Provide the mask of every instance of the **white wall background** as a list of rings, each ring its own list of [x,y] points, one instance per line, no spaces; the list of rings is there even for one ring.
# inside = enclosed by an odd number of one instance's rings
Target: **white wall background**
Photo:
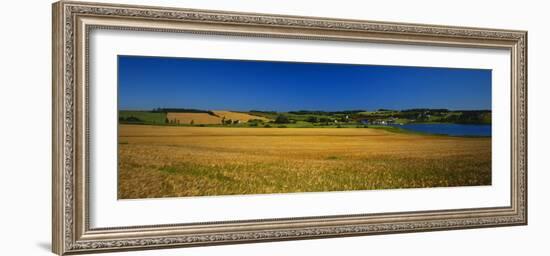
[[[550,56],[550,35],[546,26],[550,21],[544,1],[475,1],[471,0],[451,1],[424,0],[406,1],[362,1],[340,0],[336,1],[294,0],[223,1],[209,0],[196,1],[172,0],[155,1],[137,0],[119,0],[115,2],[209,9],[376,20],[529,30],[529,195],[529,226],[520,227],[498,228],[361,237],[235,245],[122,253],[116,253],[111,255],[330,255],[400,254],[413,255],[477,255],[481,254],[502,255],[549,255],[549,250],[545,243],[550,241],[548,234],[550,226],[550,186],[546,185],[550,178],[547,157],[549,139],[547,114],[550,109],[550,80],[547,60]],[[0,19],[0,110],[0,195],[1,199],[0,224],[0,255],[50,255],[51,159],[51,20],[50,1],[11,1],[3,3]],[[101,2],[114,2],[111,0],[95,0]]]

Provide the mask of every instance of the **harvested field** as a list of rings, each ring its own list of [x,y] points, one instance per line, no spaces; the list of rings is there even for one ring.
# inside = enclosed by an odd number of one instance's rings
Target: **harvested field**
[[[258,119],[266,122],[271,120],[265,117],[257,116],[244,113],[235,112],[229,111],[213,111],[215,114],[221,118],[229,119],[234,120],[238,120],[242,122],[249,122],[247,121],[254,119]]]
[[[220,124],[222,119],[216,116],[211,115],[207,113],[174,113],[170,112],[168,113],[167,114],[167,118],[170,123],[183,124]]]
[[[119,125],[119,186],[118,197],[122,199],[222,195],[358,190],[462,186],[491,185],[491,138],[469,138],[393,133],[385,130],[366,128],[250,128],[196,127],[152,126],[142,125]]]

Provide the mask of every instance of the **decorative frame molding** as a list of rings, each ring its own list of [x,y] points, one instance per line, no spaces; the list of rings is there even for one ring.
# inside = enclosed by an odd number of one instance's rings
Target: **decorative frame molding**
[[[198,10],[61,1],[53,4],[53,107],[53,251],[59,255],[90,252],[206,245],[347,236],[458,229],[518,225],[527,225],[527,31],[520,31],[365,21]],[[259,37],[297,38],[312,40],[336,40],[465,47],[509,49],[512,54],[511,68],[512,118],[511,205],[507,207],[351,215],[223,222],[95,229],[89,228],[87,183],[88,167],[88,91],[88,35],[92,29],[112,29],[233,35]]]

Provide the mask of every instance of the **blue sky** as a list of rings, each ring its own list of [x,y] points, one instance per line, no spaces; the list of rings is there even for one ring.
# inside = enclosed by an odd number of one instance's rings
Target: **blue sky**
[[[392,109],[427,108],[445,108],[453,110],[468,110],[491,109],[491,70],[361,65],[286,62],[229,60],[127,56],[118,56],[119,110],[150,110],[154,108],[192,108],[208,110],[235,110],[239,111],[256,110],[288,111],[297,110],[319,110],[330,111],[363,109],[372,110],[381,108]]]

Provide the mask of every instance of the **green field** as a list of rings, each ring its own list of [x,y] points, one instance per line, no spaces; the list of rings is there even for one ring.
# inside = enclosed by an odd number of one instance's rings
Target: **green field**
[[[119,111],[118,117],[120,122],[126,123],[143,124],[166,124],[166,113],[159,112],[143,111]]]

